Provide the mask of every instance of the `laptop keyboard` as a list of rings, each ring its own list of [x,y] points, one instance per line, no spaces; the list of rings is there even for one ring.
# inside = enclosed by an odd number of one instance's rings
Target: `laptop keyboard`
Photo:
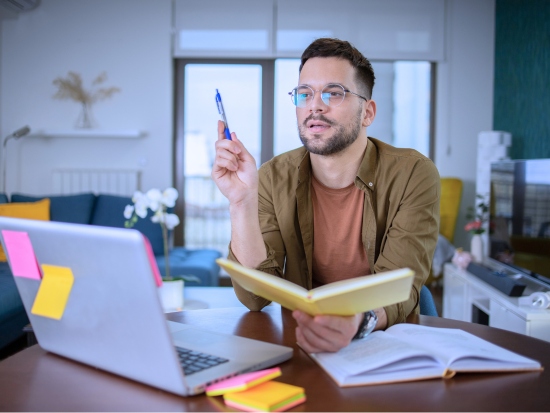
[[[180,347],[176,347],[180,362],[185,374],[188,375],[204,370],[229,361],[228,359],[223,358]]]

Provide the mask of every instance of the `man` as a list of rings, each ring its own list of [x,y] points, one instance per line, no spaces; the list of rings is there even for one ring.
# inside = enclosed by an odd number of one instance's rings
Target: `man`
[[[296,337],[300,346],[308,352],[336,351],[348,345],[353,338],[360,338],[374,329],[382,329],[404,320],[412,312],[418,313],[419,291],[428,275],[438,235],[440,186],[439,175],[432,161],[414,150],[396,148],[367,136],[366,129],[375,119],[376,105],[371,98],[375,79],[371,64],[360,52],[347,42],[335,39],[317,39],[302,54],[298,86],[290,93],[295,104],[299,135],[304,147],[283,154],[266,163],[257,171],[255,161],[234,133],[231,140],[224,139],[223,122],[218,123],[218,138],[212,176],[221,191],[229,200],[232,231],[229,257],[245,266],[280,276],[308,289],[342,279],[407,267],[416,273],[410,297],[405,302],[348,317],[325,315],[313,317],[295,310],[293,316],[297,322]],[[246,291],[234,282],[235,291],[240,301],[252,310],[259,310],[270,302]]]

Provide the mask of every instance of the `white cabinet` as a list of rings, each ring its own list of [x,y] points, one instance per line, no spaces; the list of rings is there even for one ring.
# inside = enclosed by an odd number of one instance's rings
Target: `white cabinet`
[[[461,321],[469,318],[467,313],[467,309],[464,303],[466,299],[467,289],[467,282],[461,277],[457,276],[452,273],[448,273],[444,272],[444,288],[443,311],[443,317]]]
[[[444,268],[443,317],[463,321],[476,322],[545,340],[550,342],[550,309],[537,309],[518,305],[518,298],[507,296],[475,276],[448,263]]]
[[[522,334],[528,334],[528,330],[527,327],[530,322],[519,315],[511,311],[496,300],[490,300],[490,326]]]

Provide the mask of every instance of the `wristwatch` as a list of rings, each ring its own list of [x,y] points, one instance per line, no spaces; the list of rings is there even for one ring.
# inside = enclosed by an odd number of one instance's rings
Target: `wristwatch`
[[[353,338],[353,340],[357,339],[361,339],[365,337],[373,331],[376,325],[378,318],[375,312],[373,310],[366,312],[365,311],[363,320],[359,326],[356,334]]]

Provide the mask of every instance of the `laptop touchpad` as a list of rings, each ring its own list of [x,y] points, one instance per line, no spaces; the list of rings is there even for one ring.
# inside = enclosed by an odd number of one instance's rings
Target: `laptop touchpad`
[[[177,331],[172,333],[172,336],[176,345],[180,343],[188,346],[192,344],[194,346],[199,346],[203,348],[207,347],[213,344],[216,345],[222,340],[226,339],[228,336],[212,332],[194,328],[190,329]]]

